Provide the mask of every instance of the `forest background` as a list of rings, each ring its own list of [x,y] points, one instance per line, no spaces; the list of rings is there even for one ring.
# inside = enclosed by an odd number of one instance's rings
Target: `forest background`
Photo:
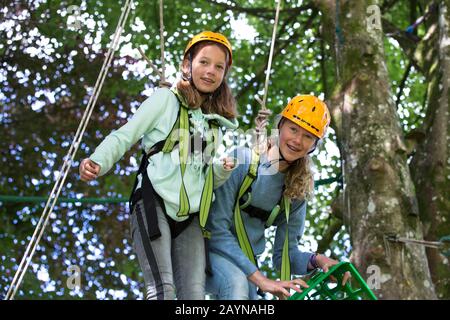
[[[411,239],[437,242],[450,235],[449,170],[449,98],[450,58],[449,45],[450,1],[396,0],[316,0],[310,1],[284,0],[281,8],[269,87],[267,105],[276,115],[296,94],[315,94],[327,101],[333,116],[327,140],[313,158],[315,166],[316,194],[309,204],[304,234],[298,243],[303,249],[322,252],[334,258],[353,262],[380,299],[450,299],[450,269],[444,241],[438,249],[397,240]],[[0,168],[0,297],[4,297],[27,246],[84,112],[121,13],[124,1],[37,1],[2,1],[0,7],[0,147],[2,164]],[[142,299],[143,281],[130,240],[127,202],[140,156],[139,145],[132,148],[107,175],[89,184],[79,181],[78,162],[88,156],[108,133],[124,124],[158,85],[158,79],[137,51],[139,46],[160,67],[159,1],[135,1],[108,74],[71,170],[44,236],[15,299]],[[277,2],[262,0],[191,0],[164,0],[165,54],[168,79],[174,83],[185,45],[194,34],[206,30],[224,33],[233,43],[233,67],[229,76],[229,83],[238,102],[240,127],[244,131],[251,128],[260,106],[253,96],[262,95]],[[270,242],[261,260],[262,268],[270,277],[278,277],[270,261]],[[68,287],[75,265],[81,272],[81,287],[73,290]],[[268,230],[267,237],[273,236],[273,230]]]

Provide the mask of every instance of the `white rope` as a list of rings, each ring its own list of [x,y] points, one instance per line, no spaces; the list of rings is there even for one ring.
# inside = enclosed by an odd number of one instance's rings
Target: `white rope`
[[[274,24],[269,55],[268,65],[267,65],[263,99],[262,100],[255,94],[255,98],[261,106],[261,110],[259,111],[258,115],[255,120],[256,124],[256,128],[257,148],[259,153],[264,152],[267,144],[264,137],[263,132],[268,122],[267,118],[272,112],[266,108],[266,104],[270,77],[273,54],[276,36],[277,27],[279,18],[279,14],[282,0],[278,0],[276,11]]]
[[[137,48],[142,57],[149,65],[152,69],[154,73],[158,75],[160,79],[159,84],[160,87],[166,87],[171,88],[172,84],[166,80],[165,71],[165,51],[164,47],[165,43],[164,37],[164,33],[163,10],[163,0],[160,0],[160,6],[159,10],[160,20],[160,37],[161,59],[161,71],[155,65],[145,54],[143,50],[139,47]]]
[[[264,90],[264,94],[262,102],[262,104],[258,97],[257,101],[261,103],[263,109],[267,108],[266,107],[266,102],[268,90],[272,61],[275,41],[278,22],[279,18],[279,14],[281,3],[282,0],[278,0],[275,19],[274,24],[273,32],[272,36],[271,45],[268,64],[266,72],[266,78]]]
[[[121,14],[119,21],[105,59],[98,77],[95,86],[80,124],[78,128],[73,142],[70,147],[67,155],[61,168],[60,173],[50,195],[34,233],[30,241],[17,271],[9,288],[5,299],[9,300],[13,299],[21,283],[42,236],[51,214],[56,203],[74,159],[84,133],[99,95],[111,63],[114,51],[116,51],[118,46],[120,37],[131,8],[132,0],[127,0]],[[36,239],[37,232],[39,233]]]
[[[137,48],[140,53],[142,57],[149,65],[152,69],[154,73],[155,73],[162,79],[163,76],[161,71],[159,70],[158,69],[156,65],[146,56],[143,50],[139,47],[140,48]]]
[[[163,12],[163,0],[160,0],[160,12],[159,10],[160,18],[160,39],[161,59],[161,83],[165,83],[166,82],[165,73],[165,61],[164,42],[165,42],[164,37],[164,31]]]
[[[440,241],[432,241],[420,240],[403,237],[399,237],[395,235],[387,235],[385,236],[388,241],[395,242],[409,243],[413,244],[422,245],[426,247],[428,247],[438,249],[444,245],[444,243]]]

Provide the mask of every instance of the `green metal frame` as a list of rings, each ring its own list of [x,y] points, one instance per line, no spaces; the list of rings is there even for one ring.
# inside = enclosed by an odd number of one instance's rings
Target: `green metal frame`
[[[309,288],[304,288],[302,292],[293,294],[288,300],[377,300],[377,298],[353,265],[348,262],[340,262],[329,269],[327,273],[319,272],[312,277],[308,282]],[[343,277],[346,272],[350,273],[351,277],[344,286],[341,285]],[[336,283],[331,280],[332,275],[337,281]],[[350,282],[355,286],[353,288]]]

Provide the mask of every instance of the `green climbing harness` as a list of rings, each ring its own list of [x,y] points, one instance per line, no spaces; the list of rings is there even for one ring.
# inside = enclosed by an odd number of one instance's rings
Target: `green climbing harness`
[[[186,217],[190,216],[190,206],[185,184],[183,179],[186,169],[186,165],[188,161],[190,136],[189,133],[189,121],[188,108],[181,97],[178,92],[174,91],[180,106],[178,117],[166,139],[155,144],[148,153],[143,152],[143,156],[141,162],[137,175],[142,174],[142,188],[136,190],[138,182],[138,177],[136,179],[130,199],[131,213],[138,200],[143,199],[145,212],[147,217],[150,238],[154,239],[160,236],[154,202],[157,196],[149,179],[147,173],[148,159],[153,155],[160,152],[170,153],[178,143],[178,147],[181,175],[181,185],[179,195],[179,209],[177,213],[177,217]],[[206,229],[206,225],[213,197],[214,176],[213,165],[211,164],[207,166],[205,182],[203,188],[200,202],[199,217],[199,223],[205,238],[209,238],[210,234]],[[219,139],[219,125],[214,121],[210,121],[210,126],[212,130],[212,135],[211,139],[214,144],[213,153],[217,150]]]
[[[260,156],[256,150],[252,149],[251,159],[249,169],[239,189],[238,195],[234,207],[234,223],[237,237],[241,249],[252,263],[257,266],[256,258],[242,219],[241,213],[241,209],[245,209],[250,203],[250,196],[244,204],[241,204],[240,201],[257,178],[257,174]],[[286,231],[282,254],[281,273],[281,280],[290,280],[291,277],[290,268],[288,232],[288,227],[286,227]],[[290,207],[290,199],[284,195],[282,198],[281,205],[277,205],[272,211],[265,224],[266,227],[271,226],[280,211],[284,210],[286,217],[286,225],[289,221]]]

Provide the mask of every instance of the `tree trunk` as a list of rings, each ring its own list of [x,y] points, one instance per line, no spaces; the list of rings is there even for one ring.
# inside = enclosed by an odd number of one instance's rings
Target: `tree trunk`
[[[386,236],[393,235],[417,239],[423,238],[414,189],[406,159],[406,149],[389,82],[384,52],[381,24],[373,24],[377,21],[375,12],[367,10],[377,1],[336,1],[316,0],[324,15],[325,29],[336,31],[338,36],[330,43],[332,47],[338,46],[336,52],[336,62],[338,66],[339,76],[330,105],[338,138],[343,166],[345,187],[344,192],[344,222],[349,231],[353,250],[352,261],[365,278],[368,266],[375,265],[380,269],[380,289],[373,290],[380,299],[436,299],[429,271],[424,247],[420,246],[387,241]],[[335,3],[339,3],[339,11],[336,7]]]
[[[418,144],[417,149],[410,166],[416,188],[421,218],[424,225],[424,239],[431,241],[437,241],[442,237],[450,234],[450,202],[448,192],[448,181],[450,174],[448,147],[448,140],[450,135],[448,122],[450,105],[449,93],[450,61],[450,40],[449,36],[450,16],[450,0],[441,1],[437,15],[433,15],[434,21],[430,28],[434,33],[424,51],[432,54],[433,58],[425,74],[428,84],[427,114],[421,131],[425,133],[425,138]],[[438,298],[443,299],[450,299],[450,269],[448,259],[436,249],[427,248],[427,253],[430,270]]]

